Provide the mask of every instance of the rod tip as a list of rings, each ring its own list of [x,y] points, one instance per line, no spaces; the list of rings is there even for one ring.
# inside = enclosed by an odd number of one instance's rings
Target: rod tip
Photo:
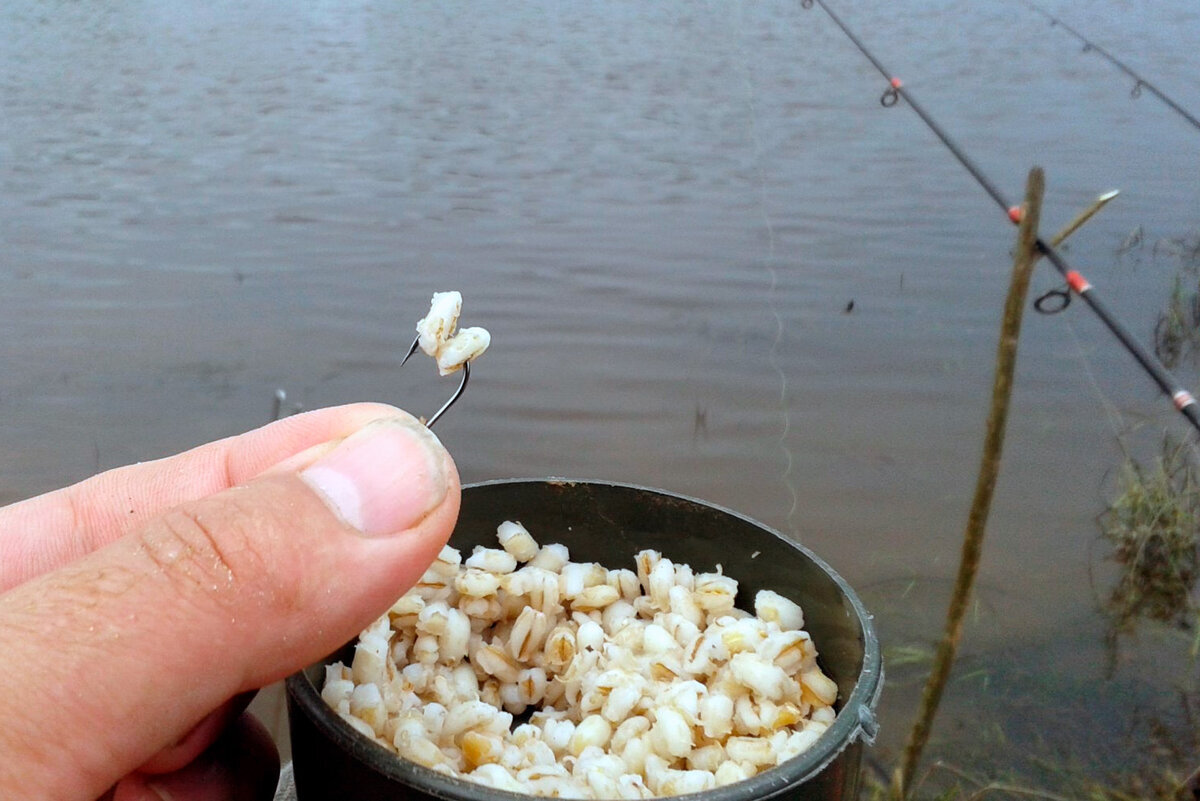
[[[1098,202],[1107,202],[1111,200],[1117,196],[1121,192],[1115,189],[1101,194],[1097,199]]]

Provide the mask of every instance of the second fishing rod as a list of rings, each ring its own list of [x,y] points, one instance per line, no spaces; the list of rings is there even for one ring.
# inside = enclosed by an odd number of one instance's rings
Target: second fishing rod
[[[1139,97],[1143,88],[1149,91],[1194,127],[1200,130],[1200,120],[1172,98],[1168,96],[1157,86],[1142,76],[1121,60],[1104,48],[1090,40],[1077,30],[1065,22],[1029,0],[1023,0],[1024,4],[1032,10],[1048,18],[1052,26],[1059,26],[1084,44],[1084,52],[1094,51],[1135,81],[1133,88],[1129,94],[1134,98]]]
[[[1097,316],[1195,429],[1200,433],[1200,407],[1193,396],[1169,373],[1156,356],[1142,345],[1097,295],[1092,285],[1061,256],[1056,249],[1039,236],[1036,243],[1038,250],[1062,274],[1069,290],[1075,292]],[[806,9],[818,4],[841,30],[888,81],[888,87],[879,99],[885,107],[895,106],[902,98],[999,206],[1011,222],[1019,223],[1021,209],[1009,202],[998,188],[967,155],[964,151],[915,99],[900,79],[892,74],[830,7],[825,0],[801,0],[801,6]],[[1063,294],[1064,300],[1069,300],[1069,295]]]

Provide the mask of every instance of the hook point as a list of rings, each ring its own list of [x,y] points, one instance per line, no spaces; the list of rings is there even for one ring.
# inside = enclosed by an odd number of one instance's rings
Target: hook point
[[[419,346],[420,336],[418,335],[414,340],[407,354],[401,362],[402,367],[416,352]]]

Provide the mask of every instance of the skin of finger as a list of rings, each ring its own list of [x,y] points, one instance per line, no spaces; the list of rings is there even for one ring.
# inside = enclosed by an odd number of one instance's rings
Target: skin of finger
[[[212,745],[231,723],[241,716],[254,697],[254,692],[242,693],[223,704],[204,718],[178,741],[162,749],[139,767],[138,772],[146,774],[169,773],[180,769],[194,760]]]
[[[265,727],[250,714],[235,719],[232,724],[212,746],[191,762],[172,774],[162,775],[147,775],[136,773],[118,782],[112,793],[112,801],[264,801],[272,801],[278,781],[280,763],[278,752]]]
[[[235,694],[273,682],[318,659],[353,637],[417,580],[448,538],[459,510],[458,478],[448,454],[444,456],[451,487],[443,501],[411,530],[389,537],[365,538],[336,518],[308,486],[295,475],[272,476],[184,506],[171,522],[148,526],[149,533],[123,538],[60,570],[25,583],[0,596],[0,629],[7,633],[0,659],[0,753],[20,754],[22,759],[0,760],[0,798],[22,787],[46,787],[48,797],[92,799],[182,736]],[[180,530],[179,516],[202,523],[203,531]],[[209,541],[206,532],[224,532]]]
[[[136,529],[167,509],[244,483],[272,467],[295,459],[297,455],[342,439],[374,419],[409,415],[384,404],[361,403],[324,409],[291,416],[250,432],[204,445],[175,456],[107,471],[80,483],[0,509],[0,593],[37,575],[54,570]]]

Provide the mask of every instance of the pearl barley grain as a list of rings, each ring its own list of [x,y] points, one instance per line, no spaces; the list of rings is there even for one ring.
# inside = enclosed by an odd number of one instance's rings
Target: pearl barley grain
[[[329,665],[321,698],[354,728],[400,756],[439,771],[498,789],[562,798],[637,799],[696,792],[747,779],[809,749],[834,720],[837,685],[822,671],[799,604],[769,589],[756,593],[753,616],[734,605],[739,583],[721,571],[698,573],[649,549],[635,555],[633,569],[608,569],[596,563],[573,562],[565,545],[539,543],[522,524],[506,520],[497,531],[500,548],[476,547],[467,558],[447,545],[418,583],[360,636],[351,666]],[[453,304],[448,298],[444,318],[433,314],[432,329],[444,330]],[[528,720],[513,728],[513,716],[528,714]]]

